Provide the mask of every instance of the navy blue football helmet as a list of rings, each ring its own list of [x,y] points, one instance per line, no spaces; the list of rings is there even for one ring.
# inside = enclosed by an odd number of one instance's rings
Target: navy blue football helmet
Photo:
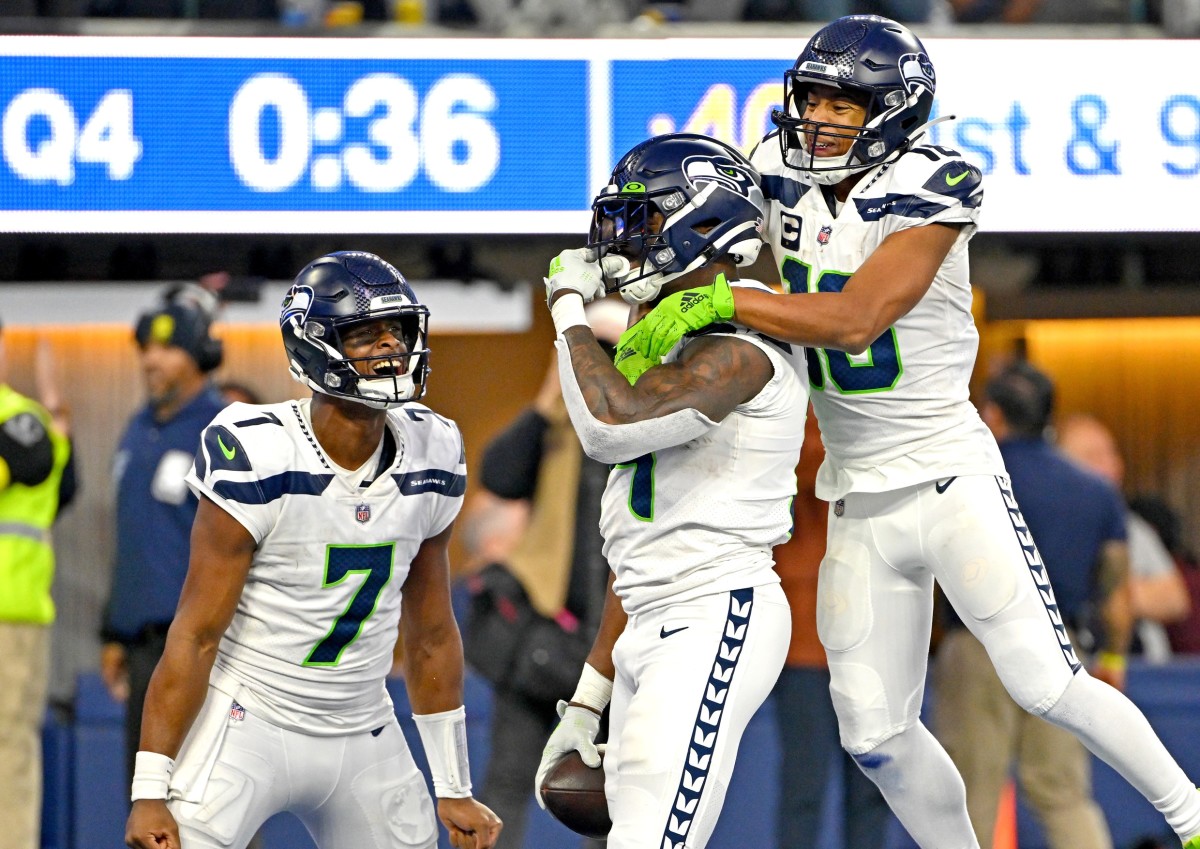
[[[773,110],[772,121],[778,128],[784,163],[809,173],[816,182],[830,184],[903,153],[928,122],[934,98],[936,80],[934,68],[920,40],[905,27],[889,19],[871,14],[841,17],[818,31],[809,41],[790,70],[785,73],[784,110]],[[867,112],[863,127],[804,120],[803,116],[809,87],[819,84],[845,90],[866,99]],[[804,136],[835,138],[856,137],[846,156],[817,158]]]
[[[739,267],[754,263],[762,244],[764,202],[759,173],[741,153],[718,140],[698,134],[676,133],[657,136],[639,144],[622,157],[611,174],[610,182],[594,200],[588,247],[596,251],[598,258],[614,255],[627,259],[629,267],[617,275],[610,274],[609,263],[602,264],[607,292],[619,291],[626,302],[636,304],[652,300],[669,280],[731,254]],[[662,219],[657,231],[651,231],[656,212]]]
[[[283,300],[279,320],[292,376],[316,391],[362,403],[380,410],[423,397],[429,367],[427,342],[428,308],[421,304],[405,279],[393,266],[371,253],[346,251],[320,257],[301,270]],[[398,320],[406,351],[387,357],[345,357],[342,340],[350,329],[361,323],[383,319]],[[360,373],[355,366],[361,361],[369,364],[368,374]]]

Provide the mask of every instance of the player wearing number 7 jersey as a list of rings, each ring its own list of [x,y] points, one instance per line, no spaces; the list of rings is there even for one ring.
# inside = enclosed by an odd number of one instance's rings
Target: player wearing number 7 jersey
[[[1200,849],[1200,796],[1131,701],[1084,670],[1067,636],[1047,573],[1012,493],[995,441],[968,400],[968,384],[978,347],[968,279],[967,244],[976,227],[982,196],[981,172],[954,151],[923,143],[936,84],[933,66],[919,40],[898,23],[869,15],[840,18],[814,35],[785,76],[785,108],[772,116],[777,126],[752,155],[768,196],[767,233],[788,297],[718,285],[671,295],[629,333],[622,355],[655,361],[685,334],[715,320],[732,320],[786,341],[809,346],[805,363],[827,456],[818,477],[817,495],[832,502],[827,549],[818,584],[818,631],[826,651],[842,744],[880,788],[892,809],[922,849],[973,849],[979,846],[968,819],[962,781],[945,752],[920,722],[935,578],[962,619],[984,645],[1010,695],[1024,708],[1072,732],[1151,801],[1189,849]]]
[[[264,405],[232,404],[205,429],[188,482],[201,500],[191,537],[191,559],[179,606],[147,695],[125,841],[141,849],[242,849],[269,816],[287,809],[302,819],[320,849],[433,849],[438,843],[437,819],[425,784],[401,733],[385,685],[399,624],[405,648],[406,683],[438,798],[437,813],[458,849],[493,847],[501,822],[471,796],[462,701],[463,657],[449,599],[448,541],[466,487],[463,448],[457,425],[419,404],[428,373],[427,310],[393,266],[370,254],[345,252],[319,258],[302,270],[282,303],[281,326],[292,374],[315,390],[311,400]]]

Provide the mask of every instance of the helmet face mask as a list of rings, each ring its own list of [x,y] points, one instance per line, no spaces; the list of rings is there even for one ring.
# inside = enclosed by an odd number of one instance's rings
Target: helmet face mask
[[[857,172],[898,158],[920,134],[930,117],[936,81],[934,68],[920,41],[904,26],[879,16],[862,15],[842,17],[817,32],[803,49],[793,68],[785,72],[785,109],[773,111],[772,121],[780,130],[779,137],[784,163],[809,174],[815,183],[834,184]],[[850,98],[866,105],[866,116],[862,126],[811,121],[805,118],[807,94],[817,84],[845,91]],[[818,158],[812,141],[825,138],[855,138],[846,155]]]
[[[377,256],[359,252],[340,252],[319,258],[302,270],[283,300],[280,322],[292,376],[321,393],[358,402],[377,409],[393,407],[424,396],[428,371],[427,325],[429,313],[397,270]],[[390,335],[395,344],[381,349],[383,335]]]
[[[684,274],[730,254],[738,265],[750,265],[757,257],[761,242],[764,203],[758,173],[740,153],[713,139],[701,135],[680,133],[655,137],[636,146],[620,159],[606,188],[595,198],[588,247],[594,249],[599,257],[618,255],[628,260],[629,270],[616,275],[604,272],[607,292],[619,291],[625,301],[635,304],[653,300],[665,284]]]

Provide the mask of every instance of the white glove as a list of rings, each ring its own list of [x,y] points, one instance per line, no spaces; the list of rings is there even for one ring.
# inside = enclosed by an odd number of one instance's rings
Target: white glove
[[[610,276],[618,276],[628,273],[630,266],[628,260],[618,255],[606,256],[598,262],[595,250],[587,248],[562,251],[550,264],[548,277],[544,279],[547,303],[550,303],[555,293],[566,290],[580,294],[585,304],[606,295],[605,282],[601,269]]]
[[[564,700],[559,700],[556,707],[561,720],[551,735],[544,749],[535,779],[535,796],[540,807],[545,810],[545,804],[541,796],[541,787],[546,776],[562,758],[573,751],[578,751],[584,763],[589,767],[598,768],[601,763],[600,753],[594,741],[599,731],[600,715],[586,708],[571,706]]]
[[[558,291],[569,290],[580,294],[585,304],[605,295],[605,288],[595,250],[586,248],[563,251],[551,261],[547,278],[544,278],[547,304]]]

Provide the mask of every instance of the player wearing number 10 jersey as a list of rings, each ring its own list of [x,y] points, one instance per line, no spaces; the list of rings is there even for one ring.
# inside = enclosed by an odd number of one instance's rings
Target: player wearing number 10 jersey
[[[311,400],[265,405],[231,404],[205,428],[188,482],[200,498],[187,577],[163,656],[148,687],[126,842],[136,849],[181,849],[228,849],[242,849],[270,815],[289,810],[302,820],[321,849],[434,849],[438,825],[425,783],[403,738],[385,687],[399,626],[404,639],[406,683],[438,798],[437,813],[458,849],[489,849],[500,831],[499,819],[471,797],[462,702],[463,657],[449,599],[448,542],[465,490],[464,452],[458,427],[415,401],[423,395],[428,371],[427,311],[395,268],[371,254],[345,252],[322,257],[303,269],[283,301],[280,326],[293,375],[315,391]]]
[[[816,493],[832,502],[827,547],[819,572],[817,628],[829,662],[831,690],[842,742],[922,849],[977,849],[961,780],[950,758],[920,722],[935,579],[958,614],[984,646],[1009,694],[1020,706],[1071,732],[1150,800],[1189,849],[1200,849],[1200,796],[1136,707],[1117,690],[1087,673],[1071,645],[1044,565],[1011,490],[996,444],[967,399],[977,346],[967,275],[967,243],[974,231],[982,197],[981,172],[954,152],[924,143],[935,89],[934,68],[919,39],[896,22],[871,15],[838,18],[813,36],[785,77],[784,109],[772,114],[777,127],[752,156],[770,203],[766,227],[788,297],[715,284],[670,295],[627,338],[617,357],[639,355],[653,362],[684,333],[716,320],[731,320],[787,342],[808,346],[806,365],[826,453]]]
[[[787,292],[838,292],[883,241],[895,233],[936,223],[956,226],[958,233],[924,296],[857,356],[834,349],[796,349],[795,364],[800,372],[807,371],[828,457],[817,481],[817,496],[833,502],[852,491],[886,491],[928,480],[931,467],[943,476],[1004,473],[999,451],[969,399],[968,386],[979,341],[971,310],[967,243],[975,230],[983,191],[980,170],[946,148],[921,146],[865,179],[844,202],[830,202],[822,188],[785,169],[775,131],[761,143],[752,160],[764,175],[764,192],[768,198],[767,234]]]

